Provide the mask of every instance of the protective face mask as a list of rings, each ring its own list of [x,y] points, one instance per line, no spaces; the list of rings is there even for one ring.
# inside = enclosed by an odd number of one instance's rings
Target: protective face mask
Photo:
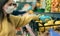
[[[9,6],[6,10],[6,12],[7,14],[11,14],[14,10],[14,6]]]
[[[17,8],[14,8],[15,11]]]

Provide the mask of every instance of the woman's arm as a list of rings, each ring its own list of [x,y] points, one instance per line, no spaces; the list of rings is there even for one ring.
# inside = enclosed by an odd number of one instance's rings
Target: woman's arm
[[[39,16],[35,15],[27,15],[29,14],[25,15],[21,17],[21,21],[19,22],[19,26],[25,26],[27,23],[28,25],[31,20],[39,20]],[[22,21],[23,21],[23,22],[22,23]]]
[[[8,33],[6,31],[2,30],[0,33],[0,36],[8,36]]]
[[[26,25],[27,24],[32,20],[39,20],[39,16],[37,15],[33,15],[25,14],[27,15],[19,16],[13,16],[13,19],[11,18],[13,20],[14,19],[15,26],[17,27],[21,27]]]

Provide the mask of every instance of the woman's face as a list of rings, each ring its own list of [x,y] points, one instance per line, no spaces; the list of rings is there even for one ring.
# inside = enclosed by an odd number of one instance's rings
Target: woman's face
[[[3,7],[4,12],[6,13],[6,11],[10,12],[10,11],[12,10],[8,8],[11,6],[12,6],[13,2],[13,0],[9,0]],[[9,11],[7,10],[11,10]]]

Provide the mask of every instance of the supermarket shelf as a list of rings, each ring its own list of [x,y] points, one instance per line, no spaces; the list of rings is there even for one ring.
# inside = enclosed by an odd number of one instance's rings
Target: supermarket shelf
[[[45,31],[46,27],[51,27],[52,26],[54,30],[54,26],[60,26],[60,24],[53,24],[55,25],[51,25],[41,26],[38,27],[44,27],[44,33],[46,30]]]
[[[40,26],[38,27],[45,27],[56,26],[60,26],[60,24],[56,24],[52,25]]]

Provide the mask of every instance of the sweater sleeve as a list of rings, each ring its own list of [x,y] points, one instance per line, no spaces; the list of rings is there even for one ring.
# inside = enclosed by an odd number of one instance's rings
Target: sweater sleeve
[[[14,22],[16,27],[20,27],[24,26],[30,22],[32,20],[38,20],[39,16],[35,15],[27,15],[25,16],[13,16]]]

